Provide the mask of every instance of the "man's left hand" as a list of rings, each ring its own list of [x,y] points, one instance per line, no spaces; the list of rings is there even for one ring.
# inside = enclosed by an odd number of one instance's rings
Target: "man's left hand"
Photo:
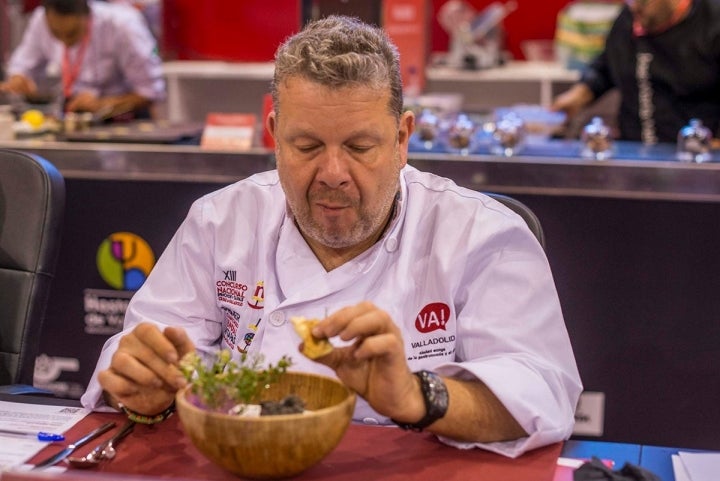
[[[69,99],[65,107],[67,111],[74,112],[90,112],[95,113],[102,109],[103,105],[100,99],[94,94],[90,92],[80,92]]]
[[[316,360],[335,370],[340,380],[362,397],[379,413],[403,422],[416,422],[424,416],[425,408],[418,380],[411,372],[406,362],[403,339],[400,330],[387,313],[368,301],[337,311],[316,325],[312,332],[315,337],[338,337],[344,341],[354,341],[351,345],[344,347],[337,347],[329,354]]]

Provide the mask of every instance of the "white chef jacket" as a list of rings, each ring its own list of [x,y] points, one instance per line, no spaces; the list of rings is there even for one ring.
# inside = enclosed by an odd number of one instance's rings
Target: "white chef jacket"
[[[327,273],[306,243],[286,209],[285,197],[275,171],[258,174],[198,199],[141,289],[134,295],[125,317],[125,331],[144,321],[185,327],[201,353],[213,353],[220,348],[263,354],[265,361],[275,363],[284,354],[292,355],[293,369],[334,376],[333,371],[298,354],[300,340],[288,319],[296,315],[315,318],[367,299],[389,313],[401,329],[410,370],[427,369],[462,379],[481,378],[530,436],[512,442],[468,444],[442,440],[460,447],[481,447],[513,457],[527,450],[564,439],[571,434],[581,384],[548,262],[541,246],[520,217],[496,201],[480,193],[457,186],[453,181],[407,166],[401,173],[401,191],[394,217],[383,237],[364,254]],[[107,368],[121,333],[108,340],[82,403],[86,408],[99,409],[103,402],[96,372]],[[356,422],[391,424],[390,420],[375,412],[360,398],[353,417]]]
[[[90,1],[91,17],[90,36],[78,77],[73,86],[73,94],[89,92],[99,97],[135,93],[154,101],[165,99],[165,87],[161,60],[157,52],[156,42],[142,14],[134,8],[124,5]],[[20,43],[11,56],[7,69],[7,75],[22,74],[36,80],[54,76],[59,83],[62,76],[62,64],[65,46],[53,36],[47,25],[44,7],[37,7],[32,14]],[[80,49],[80,42],[69,49],[69,58],[74,62]]]

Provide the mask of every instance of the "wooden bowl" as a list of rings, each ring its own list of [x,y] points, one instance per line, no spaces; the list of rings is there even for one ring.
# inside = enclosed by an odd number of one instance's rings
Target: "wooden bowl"
[[[356,398],[355,393],[337,380],[328,377],[298,372],[286,372],[279,382],[270,386],[263,398],[269,400],[279,400],[290,394],[295,394],[305,401],[307,413],[254,417],[241,417],[209,411],[196,406],[188,398],[189,386],[177,392],[176,401],[177,411],[184,429],[197,449],[214,463],[239,476],[258,479],[273,479],[296,475],[316,464],[337,446],[344,434],[351,420]]]

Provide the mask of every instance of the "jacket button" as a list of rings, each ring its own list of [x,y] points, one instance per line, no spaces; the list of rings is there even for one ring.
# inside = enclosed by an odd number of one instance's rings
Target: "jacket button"
[[[270,322],[273,326],[278,327],[282,326],[285,322],[285,316],[283,312],[281,311],[275,311],[270,314],[269,322],[270,320]]]

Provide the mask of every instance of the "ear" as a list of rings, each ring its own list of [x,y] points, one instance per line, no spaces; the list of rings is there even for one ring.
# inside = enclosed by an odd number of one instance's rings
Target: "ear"
[[[402,113],[400,118],[399,125],[398,139],[401,146],[407,147],[410,137],[414,131],[415,125],[415,120],[414,113],[409,110]]]
[[[409,144],[409,140],[415,128],[415,119],[413,111],[408,110],[401,115],[399,123],[398,138],[398,142],[403,165],[404,166],[407,162]]]
[[[268,114],[265,121],[265,127],[269,133],[272,137],[276,145],[278,145],[276,135],[276,123],[277,123],[276,119],[275,110],[271,110]]]

